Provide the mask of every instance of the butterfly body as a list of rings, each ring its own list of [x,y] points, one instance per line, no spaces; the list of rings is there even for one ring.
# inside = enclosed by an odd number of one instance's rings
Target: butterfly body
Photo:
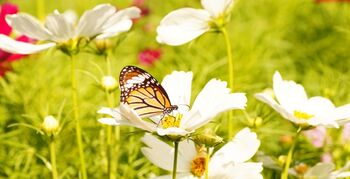
[[[121,92],[121,103],[127,104],[141,117],[150,117],[158,115],[163,115],[170,114],[174,110],[178,109],[178,105],[172,105],[166,92],[164,89],[154,77],[145,71],[137,67],[133,66],[125,66],[121,71],[119,79]]]

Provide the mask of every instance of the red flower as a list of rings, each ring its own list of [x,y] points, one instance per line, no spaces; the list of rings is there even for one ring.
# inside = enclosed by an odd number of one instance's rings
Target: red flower
[[[147,16],[149,13],[149,9],[145,4],[145,0],[134,0],[133,3],[134,6],[138,7],[141,11],[141,16]]]
[[[159,60],[161,56],[161,50],[159,48],[155,49],[151,49],[150,48],[146,49],[140,52],[138,58],[139,56],[139,63],[143,65],[150,66],[154,64],[154,62]]]
[[[15,4],[5,3],[0,6],[0,34],[3,34],[8,36],[12,33],[12,28],[7,24],[6,19],[6,15],[11,14],[15,14],[18,12],[18,8]],[[10,68],[9,63],[16,60],[20,59],[25,55],[13,54],[0,50],[0,76],[3,76]],[[25,36],[20,36],[16,38],[17,41],[26,42],[33,42],[35,41]]]

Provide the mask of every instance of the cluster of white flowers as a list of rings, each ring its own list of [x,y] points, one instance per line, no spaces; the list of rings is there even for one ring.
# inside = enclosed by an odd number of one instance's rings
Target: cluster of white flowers
[[[77,24],[75,24],[76,20],[76,16],[74,12],[70,11],[63,13],[61,13],[57,10],[47,16],[44,25],[41,24],[39,20],[28,14],[22,13],[6,16],[6,21],[11,25],[13,29],[20,33],[29,37],[46,43],[35,44],[19,42],[5,35],[0,34],[0,49],[13,53],[20,54],[31,54],[39,52],[55,46],[61,45],[70,41],[74,42],[84,38],[88,40],[95,39],[105,39],[119,34],[119,33],[128,31],[132,25],[132,19],[140,16],[140,10],[136,7],[132,7],[118,11],[117,11],[115,7],[109,4],[101,4],[86,12],[82,15]]]

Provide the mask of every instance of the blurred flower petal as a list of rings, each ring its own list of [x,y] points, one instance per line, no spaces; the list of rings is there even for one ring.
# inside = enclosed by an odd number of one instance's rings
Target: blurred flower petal
[[[223,15],[226,10],[230,7],[233,2],[233,0],[201,0],[201,5],[202,3],[203,8],[209,12],[210,12],[211,16],[216,17],[220,17],[218,16]]]
[[[61,14],[56,10],[55,12],[51,14],[46,17],[45,26],[51,33],[52,36],[51,39],[52,40],[57,42],[62,41],[67,41],[72,38],[73,38],[74,32],[73,28],[73,24],[72,24],[68,22],[63,14]]]
[[[91,10],[86,11],[81,17],[78,23],[76,31],[76,36],[79,36],[92,37],[101,33],[104,26],[108,19],[109,18],[116,12],[116,8],[113,6],[109,4],[102,4],[95,7]]]
[[[212,79],[207,83],[203,89],[196,98],[192,108],[190,112],[198,111],[200,115],[200,118],[194,119],[192,118],[190,119],[184,116],[183,121],[184,126],[189,130],[193,130],[202,126],[207,123],[217,115],[222,112],[229,110],[238,109],[244,109],[247,103],[247,99],[244,93],[230,93],[230,89],[227,87],[227,83],[223,81]]]
[[[166,91],[172,104],[177,105],[178,105],[180,109],[182,107],[189,108],[185,105],[190,105],[191,93],[192,78],[193,76],[192,72],[175,71],[170,74],[171,75],[167,75],[163,78],[162,83],[162,85]]]
[[[99,35],[95,38],[100,39],[109,38],[109,37],[117,35],[120,33],[128,31],[131,28],[132,24],[132,19],[140,17],[140,13],[141,13],[140,9],[136,7],[131,7],[119,11],[111,16],[105,24],[103,25],[102,29],[102,34]]]
[[[32,38],[40,40],[49,40],[51,36],[51,33],[45,28],[41,25],[39,21],[32,16],[28,14],[21,13],[21,14],[10,15],[6,16],[6,20],[12,28],[20,33],[29,37]]]
[[[217,163],[221,163],[221,165],[224,165],[228,163],[232,162],[236,164],[238,163],[242,163],[248,160],[255,155],[260,145],[260,142],[257,137],[256,133],[252,132],[251,132],[249,128],[245,128],[243,129],[237,133],[235,137],[221,148],[215,153],[212,159],[213,164]],[[227,155],[228,153],[232,154],[228,157]]]
[[[145,134],[145,136],[141,139],[147,146],[148,147],[143,147],[141,150],[144,155],[153,163],[159,167],[166,170],[171,171],[172,171],[173,165],[173,157],[174,151],[173,147],[170,146],[164,142],[149,134]],[[195,150],[193,151],[179,151],[178,160],[177,171],[180,172],[186,172],[189,170],[190,166],[190,162],[187,162],[192,160],[191,158],[187,158],[185,157],[190,156],[194,157],[196,155],[196,151]],[[184,156],[182,155],[184,152],[188,152],[189,153]],[[184,148],[181,148],[179,145],[179,150]],[[193,141],[192,144],[194,146]]]
[[[293,112],[294,110],[299,108],[307,102],[307,96],[303,86],[292,81],[283,80],[279,72],[277,70],[274,74],[273,79],[273,87],[274,93],[280,105],[281,105],[290,112]]]
[[[0,49],[11,53],[22,54],[31,54],[39,52],[47,49],[56,45],[55,43],[49,43],[41,44],[37,45],[28,43],[20,42],[17,41],[7,36],[0,34],[0,41],[1,41],[0,45]]]
[[[201,35],[210,29],[208,21],[210,20],[210,15],[207,11],[198,9],[188,8],[184,8],[173,11],[164,17],[157,29],[157,41],[160,43],[164,43],[170,45],[181,45],[190,41]]]

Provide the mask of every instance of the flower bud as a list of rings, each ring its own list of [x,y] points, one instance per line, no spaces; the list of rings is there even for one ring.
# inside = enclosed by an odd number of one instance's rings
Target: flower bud
[[[295,166],[294,168],[296,172],[300,175],[304,175],[307,171],[308,170],[308,166],[306,164],[302,163],[300,163],[300,164]]]
[[[204,133],[198,134],[193,136],[193,141],[198,144],[202,144],[206,146],[207,147],[213,147],[223,142],[223,138],[220,138],[222,137],[216,135],[211,129],[206,129],[202,132]]]
[[[281,154],[278,158],[278,163],[281,167],[282,166],[285,164],[287,157],[288,156],[282,155]]]
[[[43,129],[48,133],[52,133],[56,131],[57,131],[57,130],[59,126],[59,121],[54,117],[50,115],[45,117],[43,122],[42,125]]]
[[[282,135],[279,140],[280,143],[285,146],[291,146],[293,142],[293,137],[290,135]]]
[[[94,41],[97,51],[98,54],[104,54],[108,49],[112,48],[112,44],[110,40],[106,39],[102,40],[96,40]]]
[[[101,85],[105,90],[110,91],[111,91],[117,88],[117,83],[116,79],[112,76],[103,76],[101,80]]]

